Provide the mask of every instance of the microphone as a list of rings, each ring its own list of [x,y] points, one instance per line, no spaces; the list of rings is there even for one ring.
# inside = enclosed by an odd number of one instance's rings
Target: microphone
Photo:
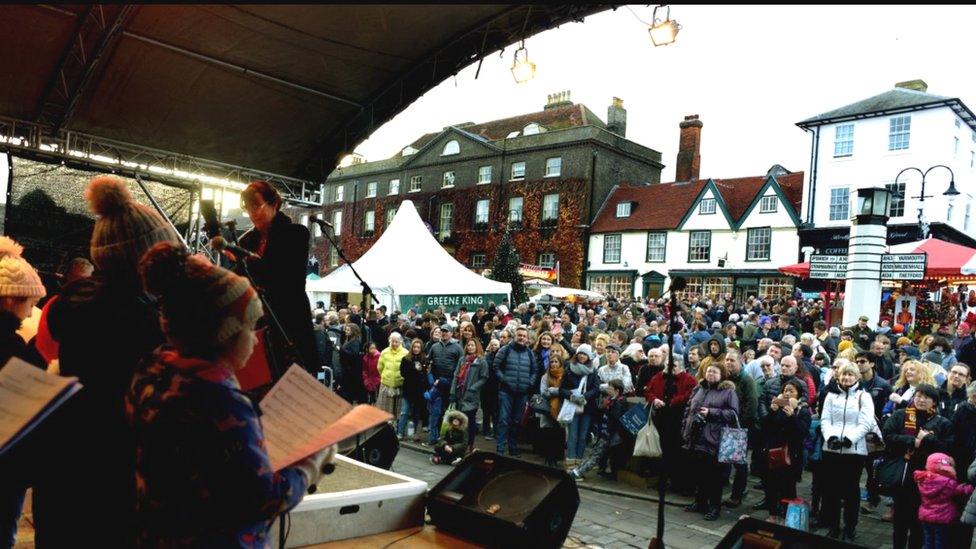
[[[318,224],[323,231],[327,228],[332,229],[333,227],[332,223],[321,219],[314,215],[310,216],[310,220],[315,223]]]
[[[235,255],[239,259],[261,259],[261,256],[255,253],[245,249],[237,245],[229,243],[221,236],[216,236],[210,240],[210,244],[211,248],[218,252],[227,251]]]

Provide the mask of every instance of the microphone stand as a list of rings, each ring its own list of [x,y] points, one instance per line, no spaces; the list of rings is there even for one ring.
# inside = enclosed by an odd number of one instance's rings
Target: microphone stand
[[[360,303],[360,309],[366,313],[372,312],[374,303],[378,304],[379,302],[369,285],[363,279],[355,269],[352,262],[347,258],[342,250],[328,230],[322,230],[327,237],[331,245],[336,251],[341,259],[348,265],[352,272],[359,282],[363,291]],[[316,220],[316,222],[325,223],[323,220]],[[330,228],[327,224],[323,229]],[[370,299],[366,299],[368,294]]]
[[[663,400],[666,405],[662,408],[668,410],[668,414],[674,412],[669,409],[670,403],[676,389],[673,367],[674,359],[674,348],[677,331],[681,328],[678,320],[677,291],[684,290],[687,281],[682,277],[672,277],[670,287],[670,307],[669,346],[664,373],[665,386]],[[665,548],[664,541],[666,485],[668,478],[666,467],[669,462],[664,455],[665,448],[662,443],[662,455],[659,474],[658,487],[658,509],[656,537],[652,539],[649,545],[649,549],[661,549]]]

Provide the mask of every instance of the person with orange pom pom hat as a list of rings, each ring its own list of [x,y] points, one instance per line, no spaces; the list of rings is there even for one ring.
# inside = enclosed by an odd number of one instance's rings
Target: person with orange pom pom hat
[[[108,174],[92,178],[84,194],[95,219],[89,251],[96,270],[92,277],[77,280],[67,285],[49,310],[48,325],[52,338],[58,342],[61,375],[78,377],[84,389],[48,418],[46,429],[47,437],[34,457],[37,471],[60,471],[69,455],[73,475],[39,475],[34,479],[33,510],[36,546],[67,547],[78,545],[79,540],[98,540],[102,547],[132,546],[135,496],[134,473],[135,447],[132,432],[124,413],[124,397],[138,362],[164,342],[155,300],[143,291],[136,267],[144,253],[159,241],[183,245],[174,227],[152,208],[134,199],[125,180]],[[92,494],[98,494],[98,506],[91,503]]]

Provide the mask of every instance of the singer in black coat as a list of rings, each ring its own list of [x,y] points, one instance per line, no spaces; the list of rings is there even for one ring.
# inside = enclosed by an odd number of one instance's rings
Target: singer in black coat
[[[313,328],[310,303],[305,292],[306,273],[311,237],[307,227],[293,223],[287,215],[278,210],[272,221],[266,235],[255,229],[251,229],[239,238],[240,246],[259,255],[261,259],[247,259],[246,264],[254,283],[258,286],[292,342],[296,346],[300,363],[311,375],[316,375],[320,369]],[[275,329],[269,324],[272,341],[273,351],[283,372],[291,363],[285,361],[286,347]],[[266,321],[271,322],[266,311]],[[238,264],[237,272],[243,271]]]

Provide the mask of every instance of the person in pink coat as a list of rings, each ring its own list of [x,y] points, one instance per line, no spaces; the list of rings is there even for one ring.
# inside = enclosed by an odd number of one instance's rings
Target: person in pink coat
[[[953,458],[943,453],[933,453],[927,458],[925,470],[914,471],[914,479],[917,484],[921,498],[918,515],[923,531],[923,546],[927,549],[942,549],[948,547],[949,525],[958,521],[961,513],[960,499],[972,493],[974,489],[972,485],[959,483],[956,479],[955,464]]]
[[[367,353],[363,357],[363,363],[362,376],[369,403],[375,403],[381,380],[381,377],[378,371],[378,365],[380,354],[376,347],[375,343],[370,343]]]

